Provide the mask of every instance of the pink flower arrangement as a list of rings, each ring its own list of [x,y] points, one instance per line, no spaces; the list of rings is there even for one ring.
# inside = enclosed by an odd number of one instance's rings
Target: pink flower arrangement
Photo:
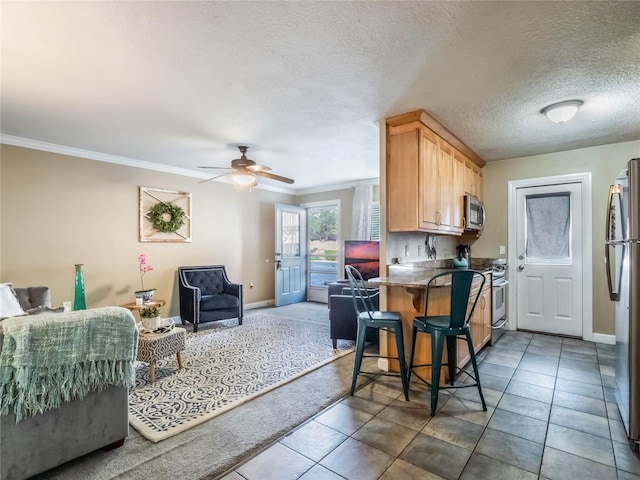
[[[144,274],[154,269],[153,268],[150,264],[147,264],[146,253],[141,253],[138,258],[139,264],[140,276],[142,288],[143,292],[145,290],[144,285],[144,280],[143,282]]]

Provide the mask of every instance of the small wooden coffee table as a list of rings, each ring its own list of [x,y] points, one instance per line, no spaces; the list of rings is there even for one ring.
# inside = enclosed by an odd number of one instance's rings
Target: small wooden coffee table
[[[149,363],[149,372],[151,384],[155,383],[155,369],[157,361],[175,354],[178,365],[178,369],[182,369],[181,351],[185,349],[186,343],[186,329],[179,327],[174,327],[171,331],[164,333],[140,333],[137,357],[138,361]]]

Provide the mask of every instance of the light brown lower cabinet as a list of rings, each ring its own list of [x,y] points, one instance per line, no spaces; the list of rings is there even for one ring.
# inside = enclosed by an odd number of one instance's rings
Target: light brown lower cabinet
[[[403,319],[403,331],[405,351],[405,356],[409,365],[411,350],[411,338],[414,318],[421,315],[424,310],[424,288],[409,288],[397,286],[387,286],[387,310],[401,312]],[[470,323],[472,339],[476,353],[491,340],[491,301],[492,297],[491,286],[491,274],[486,274],[487,278]],[[428,315],[445,315],[449,313],[450,302],[449,288],[444,287],[431,290]],[[431,335],[418,332],[414,364],[431,364]],[[380,341],[380,351],[382,355],[391,356],[396,356],[397,352],[394,335],[382,331]],[[457,368],[463,368],[471,360],[465,340],[457,340]],[[422,367],[417,371],[420,376],[427,379],[431,379],[431,367]],[[448,381],[447,368],[443,366],[441,374],[441,385]],[[388,364],[391,371],[399,371],[398,361],[393,360]],[[447,362],[446,346],[442,362]]]

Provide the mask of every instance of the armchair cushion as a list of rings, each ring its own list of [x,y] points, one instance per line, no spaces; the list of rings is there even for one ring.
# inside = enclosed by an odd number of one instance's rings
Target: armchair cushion
[[[218,309],[235,308],[239,307],[239,299],[235,296],[223,293],[213,295],[202,295],[200,305],[200,310],[206,311]]]

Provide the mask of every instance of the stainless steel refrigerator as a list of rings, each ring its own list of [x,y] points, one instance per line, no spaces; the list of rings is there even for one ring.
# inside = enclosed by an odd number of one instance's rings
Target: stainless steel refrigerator
[[[628,436],[637,450],[640,439],[640,157],[629,161],[626,169],[622,171],[610,188],[606,222],[605,264],[610,297],[615,303],[615,325],[616,347],[615,373],[616,377],[616,398],[620,413]]]

